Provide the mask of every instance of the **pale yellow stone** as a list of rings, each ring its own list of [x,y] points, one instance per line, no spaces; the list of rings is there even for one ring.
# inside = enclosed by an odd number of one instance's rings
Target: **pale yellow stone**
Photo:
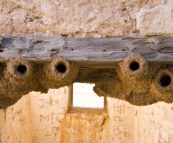
[[[173,24],[172,26],[173,20],[173,7],[169,7],[164,5],[160,5],[160,6],[150,9],[151,10],[145,9],[141,9],[139,13],[137,15],[137,29],[140,30],[141,35],[156,35],[169,36],[173,35]]]
[[[107,112],[86,110],[88,111],[68,111],[68,96],[69,92],[67,87],[56,90],[49,90],[48,94],[41,94],[37,92],[32,92],[22,98],[14,105],[8,108],[5,113],[1,109],[1,118],[2,116],[0,127],[1,125],[1,139],[2,143],[49,143],[47,142],[56,143],[82,143],[116,143],[157,143],[161,142],[172,143],[173,139],[173,113],[173,104],[168,104],[161,102],[148,106],[135,106],[128,103],[124,101],[110,98],[108,98],[108,107]]]
[[[173,5],[170,0],[106,0],[81,0],[41,0],[1,0],[0,5],[0,35],[4,37],[15,36],[56,36],[57,34],[66,35],[72,35],[72,37],[83,37],[83,35],[87,35],[91,37],[98,37],[97,35],[102,35],[100,37],[109,36],[113,37],[132,36],[146,35],[150,34],[165,35],[172,35],[171,24],[170,25],[167,23],[171,23],[171,10]],[[146,19],[144,18],[148,16],[146,15],[150,16]],[[154,27],[159,23],[158,27]],[[167,19],[169,21],[164,21]],[[164,24],[166,24],[164,28]]]

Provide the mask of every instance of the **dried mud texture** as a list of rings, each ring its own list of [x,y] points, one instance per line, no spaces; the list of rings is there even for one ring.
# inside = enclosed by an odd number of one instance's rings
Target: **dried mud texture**
[[[23,58],[12,59],[5,64],[1,62],[0,79],[0,85],[1,89],[0,98],[0,108],[5,108],[13,104],[18,101],[21,97],[31,91],[40,91],[45,93],[51,88],[55,89],[73,84],[73,82],[80,80],[85,80],[84,81],[90,77],[90,79],[89,83],[95,81],[96,86],[94,87],[94,91],[100,96],[105,96],[125,100],[135,105],[145,105],[152,104],[159,101],[163,101],[168,103],[173,102],[173,98],[172,94],[173,88],[173,67],[169,65],[157,63],[148,63],[141,55],[132,53],[121,62],[113,69],[109,70],[94,70],[92,69],[88,71],[84,68],[80,71],[80,67],[76,64],[68,61],[65,58],[59,57],[55,59],[50,62],[42,63],[37,63],[29,61]],[[89,77],[92,73],[101,75],[99,80],[97,76]],[[85,77],[77,73],[84,72]],[[89,74],[87,76],[85,74]],[[103,76],[107,74],[107,76]]]
[[[79,68],[76,64],[70,63],[66,60],[62,58],[58,58],[54,60],[49,64],[44,65],[30,62],[23,58],[15,58],[17,59],[12,59],[8,62],[5,64],[1,64],[0,77],[0,108],[5,108],[17,102],[22,96],[27,94],[32,91],[39,91],[46,94],[50,87],[51,88],[59,88],[63,86],[72,84],[77,76],[78,74]],[[58,70],[62,71],[61,70],[64,68],[58,68],[59,64],[61,66],[65,65],[65,71],[62,73],[56,71]],[[42,71],[46,71],[45,73]]]
[[[166,35],[167,32],[171,33],[173,31],[167,26],[171,26],[172,21],[171,14],[172,7],[171,0],[106,0],[108,1],[102,0],[73,0],[69,1],[65,0],[36,0],[38,1],[32,0],[28,1],[24,0],[1,0],[0,3],[0,35],[4,37],[19,36],[47,36],[66,35],[74,37],[98,37],[113,36],[117,37],[124,36],[130,36],[147,35],[151,32],[156,35]],[[157,24],[159,21],[161,24]]]
[[[129,80],[133,80],[137,79],[137,80],[142,78],[146,78],[145,77],[148,71],[148,63],[141,55],[133,53],[132,53],[126,58],[125,58],[123,62],[119,62],[118,64],[120,69],[118,73],[120,78],[124,78]]]
[[[32,81],[31,83],[29,78],[32,78],[33,74],[31,68],[32,67],[30,63],[29,63],[23,59],[13,59],[6,64],[1,64],[1,84],[0,83],[1,88],[0,93],[1,91],[0,98],[0,108],[4,108],[14,103],[23,95],[27,93],[31,90],[30,86],[35,83]],[[22,67],[24,68],[23,71],[21,70],[22,71],[18,70]]]
[[[127,88],[129,88],[130,91],[136,94],[140,94],[147,93],[149,90],[149,82],[151,78],[152,74],[153,73],[148,73],[148,63],[141,55],[132,53],[126,58],[125,58],[123,62],[119,62],[118,65],[117,69],[116,67],[118,77]]]
[[[154,79],[153,83],[151,87],[152,87],[150,92],[152,92],[150,93],[157,97],[157,99],[160,99],[168,103],[172,103],[173,99],[173,93],[172,95],[173,89],[173,67],[168,67],[164,69],[160,69],[157,73]]]
[[[44,67],[44,69],[41,75],[41,79],[40,81],[43,86],[48,90],[50,88],[59,88],[59,87],[71,85],[75,80],[77,77],[79,70],[79,66],[73,63],[71,63],[65,59],[60,57],[55,59],[50,63],[47,63]]]
[[[38,76],[37,78],[36,68],[33,63],[29,62],[23,58],[15,58],[17,59],[13,59],[8,62],[5,70],[4,71],[4,80],[3,85],[4,83],[5,96],[10,98],[10,104],[15,103],[19,98],[20,100],[21,96],[26,94],[30,92],[31,91],[38,91],[38,89],[42,91],[43,90],[39,89]]]
[[[119,65],[116,69],[117,74],[118,78],[120,81],[115,83],[111,82],[97,83],[95,87],[94,86],[94,91],[100,96],[106,96],[120,99],[125,100],[135,105],[145,105],[152,104],[159,101],[163,101],[169,103],[173,102],[173,98],[172,94],[173,88],[173,70],[170,66],[157,64],[158,63],[147,63],[140,55],[136,54],[131,54],[131,55],[124,60],[124,61],[119,63],[118,65]],[[138,63],[138,66],[132,68],[130,64],[137,63]]]

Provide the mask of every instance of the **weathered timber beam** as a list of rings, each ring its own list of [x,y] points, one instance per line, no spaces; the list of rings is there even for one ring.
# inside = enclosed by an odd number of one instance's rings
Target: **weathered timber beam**
[[[76,63],[82,67],[95,66],[113,67],[117,62],[122,61],[131,53],[138,53],[147,60],[145,61],[154,62],[158,62],[173,63],[173,37],[166,38],[164,37],[159,37],[137,38],[76,38],[58,37],[52,38],[34,37],[36,38],[30,37],[23,37],[19,38],[1,38],[0,51],[0,62],[5,62],[10,60],[8,59],[23,57],[30,61],[43,62],[50,61],[57,57],[63,57],[68,60]]]

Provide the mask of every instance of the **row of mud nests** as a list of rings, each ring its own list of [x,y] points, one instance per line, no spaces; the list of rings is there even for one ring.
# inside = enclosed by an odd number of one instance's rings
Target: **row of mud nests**
[[[51,88],[56,89],[64,86],[68,86],[72,84],[75,80],[78,74],[79,70],[79,66],[73,63],[72,63],[61,57],[58,57],[51,62],[40,64],[30,62],[23,58],[20,58],[12,59],[8,62],[4,64],[2,63],[0,67],[1,68],[0,73],[0,78],[1,82],[0,83],[2,88],[0,90],[1,90],[0,95],[0,108],[6,108],[6,107],[11,105],[18,101],[22,96],[23,95],[27,94],[31,91],[39,91],[45,93]]]
[[[103,96],[107,96],[125,100],[135,105],[147,105],[155,103],[159,101],[163,101],[168,103],[172,103],[173,101],[173,67],[170,65],[164,65],[157,63],[148,63],[142,56],[138,54],[132,53],[121,62],[119,62],[117,68],[116,66],[116,71],[117,77],[119,80],[119,82],[115,83],[106,82],[102,83],[97,83],[95,87],[94,86],[94,90],[98,95]]]
[[[147,72],[149,72],[148,74],[152,75],[153,74],[157,74],[155,73],[151,73],[151,70],[149,71],[147,66],[148,66],[147,63],[140,55],[136,54],[132,54],[127,58],[125,59],[129,62],[124,64],[127,64],[129,71],[130,69],[129,74],[130,72],[137,75],[140,74],[138,73],[145,74]],[[166,69],[162,69],[162,67],[159,67],[159,70],[156,77],[156,83],[157,83],[159,87],[164,89],[167,88],[168,90],[169,86],[171,86],[173,79],[173,73],[171,68]],[[132,60],[128,60],[131,58],[132,56]],[[154,68],[156,67],[152,67],[150,68]],[[158,64],[157,68],[159,66]],[[139,59],[141,60],[138,60]]]
[[[160,101],[164,101],[168,103],[173,101],[172,93],[173,89],[173,68],[169,65],[164,65],[153,63],[148,63],[141,55],[132,53],[115,67],[115,73],[119,82],[100,82],[95,84],[94,91],[100,96],[107,96],[124,100],[136,105],[146,105],[154,103]],[[0,104],[0,108],[5,108],[10,105],[13,104],[24,95],[32,91],[40,91],[45,93],[51,88],[55,89],[73,84],[75,81],[78,75],[80,67],[76,64],[70,62],[64,58],[58,57],[51,62],[40,64],[30,62],[23,58],[19,58],[13,59],[6,63],[0,66],[1,70],[0,75],[1,85]],[[9,102],[3,102],[7,100]]]

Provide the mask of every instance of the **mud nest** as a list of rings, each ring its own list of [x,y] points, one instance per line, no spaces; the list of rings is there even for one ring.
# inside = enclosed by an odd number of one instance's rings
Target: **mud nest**
[[[141,55],[133,53],[132,53],[126,58],[125,58],[123,62],[119,62],[118,64],[120,69],[119,70],[118,72],[120,76],[121,79],[121,77],[125,79],[131,80],[143,78],[148,72],[148,63]]]
[[[153,83],[151,85],[151,89],[150,91],[151,95],[155,96],[156,97],[158,101],[164,101],[168,103],[169,103],[173,102],[173,93],[172,95],[173,89],[173,69],[172,67],[168,67],[165,69],[160,69],[156,74],[153,80]]]
[[[7,61],[6,68],[4,71],[4,78],[5,82],[4,83],[5,86],[4,86],[7,93],[7,97],[15,98],[22,97],[20,96],[28,93],[31,91],[36,91],[39,85],[36,73],[36,68],[33,63],[27,61],[26,59],[22,58],[16,58],[18,59],[13,59],[8,62]]]
[[[125,100],[135,105],[145,105],[152,104],[159,101],[163,101],[169,103],[173,102],[173,67],[170,65],[162,65],[159,63],[148,63],[141,55],[132,53],[126,58],[112,69],[111,73],[108,72],[108,76],[110,73],[110,77],[114,77],[114,80],[110,80],[108,81],[101,77],[99,81],[97,80],[94,90],[99,96],[105,96]],[[0,99],[0,108],[5,108],[17,102],[23,95],[27,94],[31,91],[40,91],[45,93],[51,88],[55,89],[73,84],[73,82],[77,81],[78,73],[82,71],[78,65],[69,61],[62,57],[58,57],[50,62],[43,63],[39,63],[28,61],[24,58],[20,58],[12,59],[9,62],[0,64],[0,84],[1,88]],[[96,74],[94,69],[93,72],[86,72],[87,76],[92,73]],[[106,73],[100,75],[106,75]],[[106,70],[103,71],[107,72]]]
[[[71,63],[68,61],[62,58],[58,58],[49,63],[43,64],[31,63],[33,62],[28,61],[24,58],[15,58],[17,59],[12,59],[8,62],[5,64],[0,64],[0,79],[1,83],[0,84],[1,87],[0,92],[1,90],[0,99],[0,108],[5,108],[17,102],[23,95],[27,94],[32,91],[40,91],[46,93],[49,89],[50,88],[58,88],[64,86],[69,85],[73,83],[78,74],[79,68],[80,67],[75,64]]]
[[[47,63],[44,67],[41,77],[41,83],[46,89],[53,88],[58,88],[64,86],[68,86],[72,84],[76,78],[78,74],[79,70],[79,66],[73,63],[71,63],[65,59],[60,57],[55,59],[50,63]]]
[[[132,104],[140,106],[141,105],[147,105],[155,103],[159,101],[164,101],[168,103],[173,102],[172,92],[173,88],[173,72],[172,68],[168,68],[166,65],[162,65],[157,63],[148,63],[141,55],[132,53],[128,57],[124,59],[124,61],[118,63],[115,74],[117,74],[117,78],[119,79],[119,82],[106,82],[96,83],[96,87],[95,85],[94,90],[99,96],[106,96],[120,99],[125,100]],[[164,66],[166,69],[163,69]]]

